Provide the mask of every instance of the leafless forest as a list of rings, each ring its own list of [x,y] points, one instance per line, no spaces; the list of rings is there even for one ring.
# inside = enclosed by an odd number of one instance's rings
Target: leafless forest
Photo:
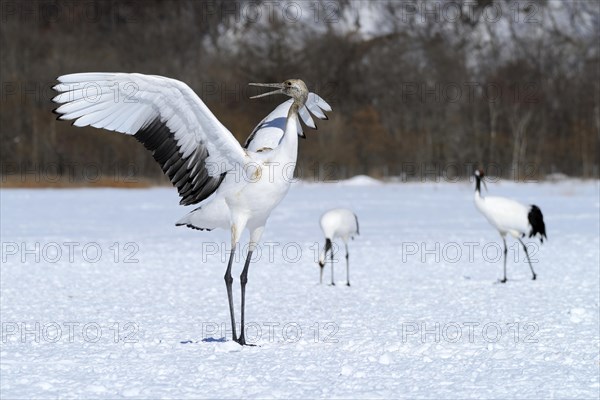
[[[24,2],[1,1],[1,75],[2,87],[0,131],[3,184],[29,185],[50,184],[166,182],[158,166],[135,139],[89,128],[82,129],[54,119],[51,87],[57,76],[71,72],[98,71],[138,72],[172,77],[188,83],[240,141],[284,98],[248,99],[255,91],[247,86],[247,82],[279,82],[295,76],[302,79],[334,107],[329,121],[320,121],[318,131],[307,129],[307,140],[301,141],[297,174],[306,179],[332,180],[360,174],[405,179],[465,176],[476,163],[503,177],[542,178],[554,173],[583,177],[598,177],[600,144],[599,2],[593,1],[392,1],[388,2],[340,1],[79,1]]]

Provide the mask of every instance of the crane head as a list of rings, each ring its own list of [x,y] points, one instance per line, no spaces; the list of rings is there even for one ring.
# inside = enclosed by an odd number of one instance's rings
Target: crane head
[[[250,86],[269,87],[273,88],[277,88],[277,90],[250,97],[250,99],[253,99],[275,94],[283,94],[288,96],[301,103],[301,104],[305,104],[309,93],[308,89],[306,85],[302,80],[298,79],[289,79],[281,83],[249,83]]]
[[[484,173],[482,169],[476,169],[474,172],[474,176],[475,176],[477,181],[481,181],[483,184],[486,191],[488,190],[486,183],[484,179],[485,174]]]

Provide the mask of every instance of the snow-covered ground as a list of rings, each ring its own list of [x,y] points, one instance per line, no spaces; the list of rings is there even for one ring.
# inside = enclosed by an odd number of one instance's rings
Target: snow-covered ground
[[[472,183],[384,184],[356,180],[348,184],[296,184],[269,221],[258,261],[251,266],[247,294],[248,338],[259,346],[242,348],[230,340],[226,291],[223,280],[228,236],[226,232],[199,232],[173,225],[187,210],[179,206],[175,189],[0,190],[2,223],[1,312],[2,332],[0,376],[2,398],[418,398],[599,398],[599,263],[599,182],[568,181],[559,183],[519,184],[504,182],[488,185],[491,193],[537,204],[544,211],[549,241],[531,248],[539,280],[532,281],[522,252],[510,241],[507,285],[496,283],[502,272],[499,236],[474,208]],[[346,287],[343,257],[336,266],[337,286],[319,285],[316,253],[323,243],[317,220],[324,210],[339,206],[353,207],[359,217],[361,235],[350,245],[351,287]],[[236,311],[239,319],[239,261],[235,268]]]

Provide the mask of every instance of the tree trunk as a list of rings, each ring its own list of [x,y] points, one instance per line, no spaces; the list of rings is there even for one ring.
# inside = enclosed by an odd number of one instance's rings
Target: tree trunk
[[[521,152],[521,148],[526,146],[526,133],[527,127],[531,119],[533,113],[532,110],[528,110],[519,115],[519,111],[520,105],[515,105],[512,110],[512,114],[509,119],[513,133],[513,143],[511,175],[513,179],[518,180],[520,177],[520,171],[519,169],[521,161],[524,156],[524,148]]]

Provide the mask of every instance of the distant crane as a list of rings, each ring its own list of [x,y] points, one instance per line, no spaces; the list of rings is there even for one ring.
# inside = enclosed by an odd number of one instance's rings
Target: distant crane
[[[497,229],[503,239],[504,245],[504,277],[500,282],[505,283],[507,279],[506,271],[507,247],[505,236],[509,234],[518,240],[522,245],[530,267],[532,275],[532,279],[536,280],[536,274],[533,269],[527,248],[521,238],[528,234],[530,238],[538,235],[542,244],[545,237],[547,239],[545,225],[540,208],[535,205],[526,206],[514,200],[501,197],[483,197],[481,194],[481,182],[485,184],[483,171],[478,169],[474,174],[476,180],[475,199],[475,204],[478,210],[484,215],[491,225]]]
[[[245,291],[251,257],[262,235],[268,217],[288,191],[297,159],[298,135],[303,135],[298,115],[311,127],[315,127],[307,108],[317,117],[326,118],[323,111],[331,111],[330,106],[317,95],[310,93],[302,79],[289,79],[282,83],[265,84],[251,83],[250,85],[277,89],[251,98],[255,98],[276,94],[284,94],[292,98],[280,106],[258,125],[243,148],[234,137],[219,121],[190,87],[180,81],[158,76],[118,73],[78,73],[59,77],[54,90],[60,93],[52,100],[62,105],[55,110],[61,120],[74,120],[73,125],[80,127],[91,126],[132,135],[148,149],[179,192],[182,205],[202,204],[176,223],[200,230],[223,228],[231,230],[231,252],[225,275],[233,339],[241,345],[246,345],[244,332],[245,312]],[[249,250],[241,276],[241,335],[237,337],[233,302],[231,269],[236,247],[245,228],[250,232]]]
[[[332,245],[332,241],[340,237],[344,243],[346,252],[347,286],[350,286],[349,275],[349,261],[348,242],[350,238],[354,239],[354,235],[359,235],[359,225],[357,216],[351,210],[343,208],[337,208],[328,211],[323,214],[320,219],[320,225],[325,237],[325,245],[319,257],[320,275],[320,283],[322,283],[323,273],[328,251],[330,252],[331,268],[331,285],[335,285],[334,276],[334,257]]]

